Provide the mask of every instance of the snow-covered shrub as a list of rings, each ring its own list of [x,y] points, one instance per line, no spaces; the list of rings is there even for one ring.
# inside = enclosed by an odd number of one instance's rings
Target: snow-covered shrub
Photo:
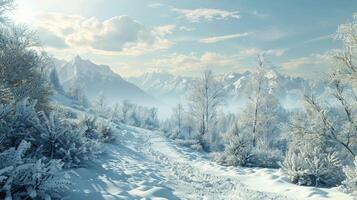
[[[71,183],[69,180],[69,174],[62,171],[61,172],[63,164],[60,160],[49,160],[46,158],[37,159],[30,156],[32,155],[27,153],[31,148],[31,144],[23,140],[16,149],[12,147],[0,153],[0,189],[1,187],[0,198],[8,200],[15,199],[41,199],[60,198],[61,194]]]
[[[114,131],[113,130],[108,122],[106,122],[100,121],[102,122],[98,122],[97,125],[96,131],[97,131],[100,137],[100,140],[107,143],[115,141]]]
[[[59,105],[51,105],[52,111],[57,113],[61,116],[66,119],[76,119],[78,116],[78,114],[70,109],[67,108],[63,106]]]
[[[286,173],[288,177],[293,183],[301,185],[314,186],[324,186],[326,187],[335,186],[340,183],[343,178],[340,161],[336,153],[327,153],[317,147],[310,150],[312,151],[298,150],[289,150],[282,166],[282,170]]]
[[[81,165],[83,161],[90,159],[94,154],[98,153],[99,146],[98,142],[85,137],[85,133],[87,130],[87,126],[81,125],[79,126],[70,121],[65,119],[57,113],[50,112],[48,115],[43,112],[36,112],[35,107],[36,101],[30,101],[29,99],[25,99],[13,105],[5,106],[0,106],[0,113],[6,113],[1,115],[0,132],[2,141],[0,150],[17,146],[23,139],[31,141],[34,149],[41,148],[41,154],[51,159],[60,159],[65,163],[65,167],[73,167]],[[11,108],[11,112],[7,110]]]
[[[343,184],[347,190],[347,192],[349,192],[355,195],[357,195],[357,157],[355,157],[354,164],[353,166],[347,166],[343,168],[344,173],[346,177],[346,178],[343,182]]]
[[[251,154],[251,150],[247,143],[245,141],[238,137],[231,137],[230,141],[225,144],[225,149],[223,153],[219,163],[223,165],[244,166],[248,166],[251,161],[253,155]]]
[[[82,115],[79,120],[78,125],[78,127],[86,127],[85,133],[84,136],[90,139],[99,139],[100,137],[96,129],[97,127],[97,118],[92,116],[86,115]]]
[[[113,142],[115,138],[114,133],[108,122],[98,120],[96,117],[91,116],[87,115],[83,115],[80,119],[78,123],[78,127],[86,127],[85,131],[84,136],[92,140],[96,140],[102,142]]]

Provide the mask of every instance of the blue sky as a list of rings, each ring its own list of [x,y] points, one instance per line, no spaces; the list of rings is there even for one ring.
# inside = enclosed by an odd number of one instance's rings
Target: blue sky
[[[119,73],[123,76],[136,76],[146,72],[159,71],[165,71],[176,74],[195,76],[207,67],[217,73],[234,72],[240,72],[251,69],[255,64],[256,55],[261,53],[280,70],[288,74],[296,76],[315,77],[326,72],[329,66],[328,62],[332,52],[340,47],[340,42],[333,39],[333,35],[339,25],[347,22],[352,19],[353,12],[357,12],[357,1],[349,0],[300,0],[296,1],[276,0],[192,0],[168,1],[152,0],[50,0],[17,0],[17,9],[13,14],[14,19],[21,23],[25,23],[37,32],[46,50],[56,57],[67,59],[77,55],[90,59],[97,63],[108,64],[114,71]]]

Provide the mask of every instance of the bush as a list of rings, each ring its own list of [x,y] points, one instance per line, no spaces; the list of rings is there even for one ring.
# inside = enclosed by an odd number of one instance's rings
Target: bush
[[[289,150],[282,166],[282,170],[286,173],[289,179],[294,183],[299,185],[314,186],[320,186],[329,187],[338,185],[343,179],[343,173],[342,175],[341,165],[336,153],[326,153],[322,151],[317,147],[310,151],[305,151],[297,150],[295,151]]]
[[[283,158],[283,154],[281,150],[270,148],[257,148],[252,151],[252,158],[249,160],[248,165],[256,167],[274,168],[278,168],[280,167],[279,162],[280,164]]]
[[[230,166],[230,165],[235,166],[249,166],[251,162],[252,157],[251,150],[245,141],[238,137],[231,137],[230,141],[226,143],[224,152],[221,154],[222,158],[216,158],[217,162],[223,165]]]
[[[87,115],[82,115],[81,118],[80,117],[77,127],[78,125],[78,128],[82,127],[86,127],[86,129],[84,135],[86,137],[90,139],[99,139],[100,136],[99,135],[96,130],[97,127],[96,122],[97,124],[97,119],[96,117],[92,117]]]
[[[85,161],[89,159],[95,154],[99,153],[99,143],[84,136],[87,130],[87,126],[80,126],[76,125],[72,122],[65,120],[59,115],[53,112],[46,114],[43,112],[35,112],[35,106],[36,102],[25,99],[13,105],[6,105],[0,106],[1,119],[0,129],[3,140],[0,146],[2,150],[19,145],[19,143],[23,140],[31,141],[33,150],[41,149],[41,154],[51,159],[59,159],[63,161],[66,168],[80,166]]]
[[[106,122],[100,121],[102,122],[98,122],[96,130],[98,132],[101,141],[107,143],[114,142],[116,138],[115,139],[114,133],[108,122]]]
[[[0,153],[0,157],[1,161],[0,166],[0,186],[1,190],[0,194],[0,198],[8,200],[15,199],[50,199],[51,197],[60,198],[60,193],[64,191],[71,183],[69,180],[69,174],[61,171],[63,164],[60,160],[49,160],[45,158],[36,159],[25,153],[31,148],[31,144],[23,140],[17,148],[10,148]]]
[[[357,195],[357,157],[356,155],[354,162],[354,166],[345,167],[343,170],[344,174],[345,174],[346,178],[343,182],[343,184],[347,190],[347,192],[349,192],[353,194],[353,195]]]
[[[100,121],[95,117],[87,116],[89,115],[85,115],[83,116],[82,116],[78,123],[78,127],[86,127],[86,130],[84,134],[85,136],[86,137],[92,140],[96,140],[102,142],[112,142],[115,140],[114,133],[110,126],[108,122]]]

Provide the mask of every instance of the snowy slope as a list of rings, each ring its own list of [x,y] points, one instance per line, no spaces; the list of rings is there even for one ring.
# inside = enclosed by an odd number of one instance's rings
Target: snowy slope
[[[119,75],[113,72],[108,66],[104,65],[98,65],[94,63],[89,60],[85,60],[78,56],[77,55],[74,59],[68,62],[65,61],[55,60],[54,64],[55,64],[61,84],[67,89],[73,85],[77,85],[83,88],[85,93],[90,100],[94,99],[103,93],[107,101],[111,104],[120,102],[124,100],[128,100],[134,103],[150,106],[154,105],[157,101],[152,97],[133,84],[126,81]]]
[[[327,189],[299,186],[289,183],[286,178],[282,176],[279,170],[254,168],[230,167],[220,166],[210,161],[203,155],[186,148],[176,146],[158,132],[154,132],[124,125],[116,125],[117,131],[118,143],[106,145],[106,154],[99,157],[97,161],[88,168],[75,170],[78,175],[72,179],[74,184],[71,191],[66,199],[90,199],[153,199],[226,199],[262,200],[271,199],[277,200],[284,199],[298,199],[321,200],[327,199],[342,200],[348,200],[353,198],[334,189]]]

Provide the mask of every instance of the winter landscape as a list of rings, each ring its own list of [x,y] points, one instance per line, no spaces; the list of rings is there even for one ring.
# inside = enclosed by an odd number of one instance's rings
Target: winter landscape
[[[9,200],[51,199],[78,200],[192,199],[253,200],[357,200],[357,3],[351,0],[252,1],[238,0],[207,1],[121,0],[16,0],[0,0],[0,199]]]

